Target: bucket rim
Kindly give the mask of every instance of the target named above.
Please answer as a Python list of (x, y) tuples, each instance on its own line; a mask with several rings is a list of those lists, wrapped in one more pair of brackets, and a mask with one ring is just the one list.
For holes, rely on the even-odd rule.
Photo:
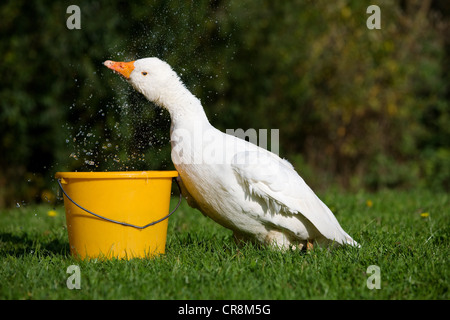
[(178, 172), (174, 170), (164, 171), (156, 171), (151, 170), (147, 171), (116, 171), (94, 172), (56, 172), (55, 178), (60, 179), (136, 179), (159, 178), (173, 178), (178, 176)]

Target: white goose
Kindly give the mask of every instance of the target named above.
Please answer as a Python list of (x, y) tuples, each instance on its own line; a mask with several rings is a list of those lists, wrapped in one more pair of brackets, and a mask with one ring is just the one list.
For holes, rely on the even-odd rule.
[(270, 152), (251, 143), (215, 129), (209, 122), (200, 101), (186, 89), (178, 76), (167, 63), (156, 58), (146, 58), (128, 62), (105, 61), (104, 65), (122, 75), (140, 92), (149, 100), (169, 111), (171, 118), (171, 130), (172, 160), (181, 179), (182, 191), (190, 206), (198, 209), (204, 214), (223, 226), (233, 231), (236, 242), (251, 241), (268, 245), (281, 249), (294, 248), (312, 248), (314, 242), (320, 245), (358, 245), (342, 228), (331, 211), (315, 194), (297, 173), (289, 162)]

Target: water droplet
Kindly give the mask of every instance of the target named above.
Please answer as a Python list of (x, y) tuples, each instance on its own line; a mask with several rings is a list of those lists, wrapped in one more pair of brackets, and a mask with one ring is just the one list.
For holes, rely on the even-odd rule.
[(76, 160), (78, 160), (78, 158), (76, 154), (75, 153), (71, 153), (69, 157), (74, 158)]

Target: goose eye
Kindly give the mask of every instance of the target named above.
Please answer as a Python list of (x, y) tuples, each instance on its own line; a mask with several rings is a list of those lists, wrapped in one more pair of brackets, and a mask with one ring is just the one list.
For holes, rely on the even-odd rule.
[(147, 72), (142, 72), (142, 75), (146, 76), (147, 74)]

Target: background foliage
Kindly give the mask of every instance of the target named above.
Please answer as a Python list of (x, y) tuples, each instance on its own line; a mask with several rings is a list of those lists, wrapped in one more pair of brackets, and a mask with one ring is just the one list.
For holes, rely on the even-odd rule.
[[(124, 60), (155, 56), (168, 61), (181, 76), (189, 89), (201, 99), (212, 124), (223, 130), (230, 128), (280, 129), (280, 155), (289, 159), (313, 188), (343, 187), (349, 190), (422, 187), (448, 190), (450, 185), (449, 46), (449, 4), (444, 1), (252, 1), (45, 1), (4, 1), (0, 6), (0, 69), (0, 207), (32, 201), (54, 201), (54, 174), (57, 170), (125, 170), (170, 169), (169, 118), (166, 112), (154, 107), (101, 64), (105, 59)], [(66, 7), (76, 3), (81, 9), (81, 30), (68, 30)], [(366, 7), (376, 3), (381, 9), (381, 30), (368, 30)]]

